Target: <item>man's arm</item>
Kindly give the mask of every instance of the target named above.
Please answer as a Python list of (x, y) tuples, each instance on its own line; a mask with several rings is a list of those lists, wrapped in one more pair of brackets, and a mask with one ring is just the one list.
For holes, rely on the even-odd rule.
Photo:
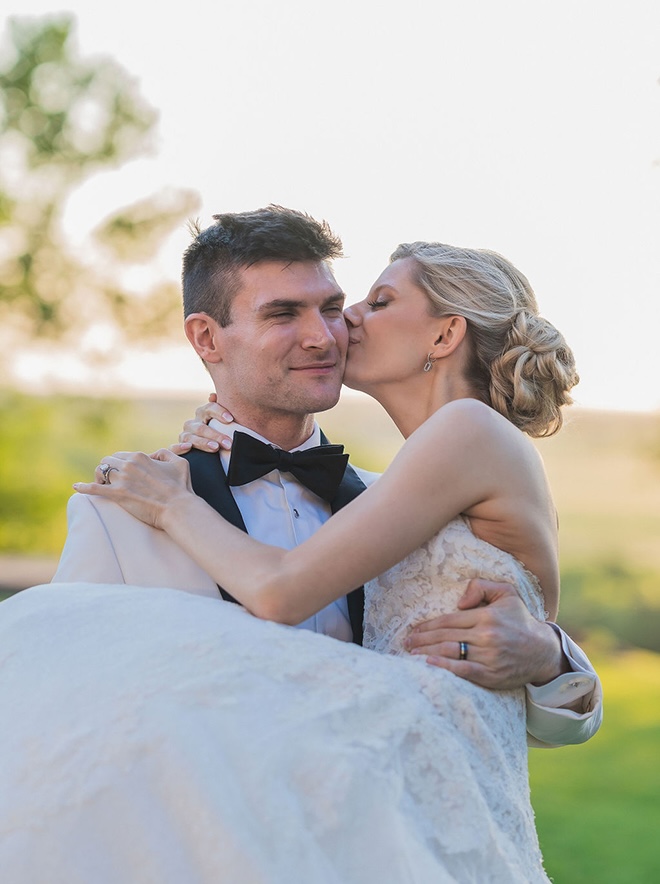
[(91, 499), (76, 493), (70, 499), (67, 507), (68, 533), (57, 570), (52, 580), (53, 583), (87, 582), (94, 583), (121, 584), (125, 581), (112, 541), (96, 507)]
[[(523, 686), (527, 688), (529, 745), (547, 747), (585, 742), (599, 729), (602, 718), (602, 693), (598, 677), (583, 651), (554, 624), (540, 622), (534, 618), (511, 586), (480, 580), (472, 580), (460, 604), (458, 612), (433, 619), (415, 628), (409, 637), (407, 646), (411, 653), (428, 655), (429, 663), (449, 670), (462, 677), (488, 688), (503, 689)], [(466, 659), (459, 659), (461, 642), (466, 643)]]
[(146, 525), (129, 514), (116, 504), (75, 494), (68, 503), (69, 531), (59, 564), (52, 583), (68, 583), (115, 584), (173, 588), (216, 599), (220, 598), (217, 584), (163, 532)]

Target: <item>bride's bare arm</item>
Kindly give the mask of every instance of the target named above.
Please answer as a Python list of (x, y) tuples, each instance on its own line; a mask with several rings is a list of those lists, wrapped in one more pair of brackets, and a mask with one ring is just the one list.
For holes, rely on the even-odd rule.
[(520, 453), (510, 449), (512, 436), (501, 429), (503, 419), (478, 402), (463, 400), (443, 407), (409, 438), (383, 477), (333, 518), (303, 544), (289, 551), (259, 543), (229, 524), (191, 491), (187, 477), (187, 464), (168, 452), (159, 453), (160, 463), (143, 454), (103, 459), (119, 471), (111, 473), (111, 485), (77, 486), (80, 491), (110, 497), (142, 520), (164, 530), (210, 575), (257, 616), (288, 623), (299, 623), (337, 598), (397, 563), (460, 513), (507, 521), (507, 507), (521, 506)]

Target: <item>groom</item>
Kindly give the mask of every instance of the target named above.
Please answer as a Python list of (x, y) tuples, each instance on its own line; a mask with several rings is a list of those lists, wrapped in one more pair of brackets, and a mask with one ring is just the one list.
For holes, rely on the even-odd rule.
[[(326, 225), (298, 212), (273, 206), (250, 213), (217, 215), (214, 225), (198, 233), (184, 255), (183, 286), (186, 336), (207, 367), (222, 401), (236, 418), (228, 433), (241, 432), (231, 450), (213, 454), (196, 450), (187, 454), (194, 490), (227, 519), (260, 540), (289, 549), (302, 542), (335, 512), (366, 488), (361, 476), (349, 465), (329, 502), (304, 486), (285, 466), (241, 477), (240, 452), (252, 436), (290, 452), (327, 444), (312, 415), (335, 405), (339, 397), (348, 343), (342, 312), (344, 296), (327, 262), (341, 255), (341, 242)], [(411, 640), (411, 650), (431, 655), (436, 663), (478, 683), (497, 688), (528, 685), (528, 731), (535, 746), (583, 742), (598, 729), (601, 713), (598, 680), (581, 650), (556, 627), (535, 621), (510, 587), (473, 580), (461, 612), (429, 622)], [(84, 581), (174, 587), (213, 596), (219, 591), (209, 577), (162, 533), (137, 521), (106, 499), (77, 495), (69, 503), (69, 534), (54, 582)], [(363, 598), (361, 587), (300, 625), (345, 641), (361, 641)], [(461, 646), (467, 650), (468, 659), (459, 660)]]

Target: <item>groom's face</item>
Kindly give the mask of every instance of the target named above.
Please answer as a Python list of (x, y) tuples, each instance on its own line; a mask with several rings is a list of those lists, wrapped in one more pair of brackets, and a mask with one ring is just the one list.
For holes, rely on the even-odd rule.
[(330, 408), (338, 401), (345, 364), (348, 334), (343, 312), (344, 295), (328, 266), (322, 262), (295, 262), (265, 261), (240, 270), (240, 287), (232, 300), (230, 324), (220, 330), (222, 355), (220, 384), (232, 390), (232, 407), (242, 406), (245, 412), (258, 409), (261, 414), (310, 414)]

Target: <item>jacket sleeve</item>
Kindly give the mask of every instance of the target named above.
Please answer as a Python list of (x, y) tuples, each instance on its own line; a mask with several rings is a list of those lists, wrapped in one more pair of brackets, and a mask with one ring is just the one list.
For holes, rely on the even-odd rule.
[(124, 584), (125, 580), (111, 537), (98, 511), (89, 498), (81, 494), (75, 494), (70, 499), (67, 506), (68, 532), (62, 554), (55, 574), (51, 582), (56, 583), (84, 582), (114, 584)]
[(598, 731), (602, 721), (602, 690), (599, 678), (589, 660), (580, 647), (555, 624), (551, 624), (560, 637), (564, 652), (573, 670), (542, 686), (527, 685), (527, 719), (528, 745), (539, 748), (548, 748), (586, 742)]

